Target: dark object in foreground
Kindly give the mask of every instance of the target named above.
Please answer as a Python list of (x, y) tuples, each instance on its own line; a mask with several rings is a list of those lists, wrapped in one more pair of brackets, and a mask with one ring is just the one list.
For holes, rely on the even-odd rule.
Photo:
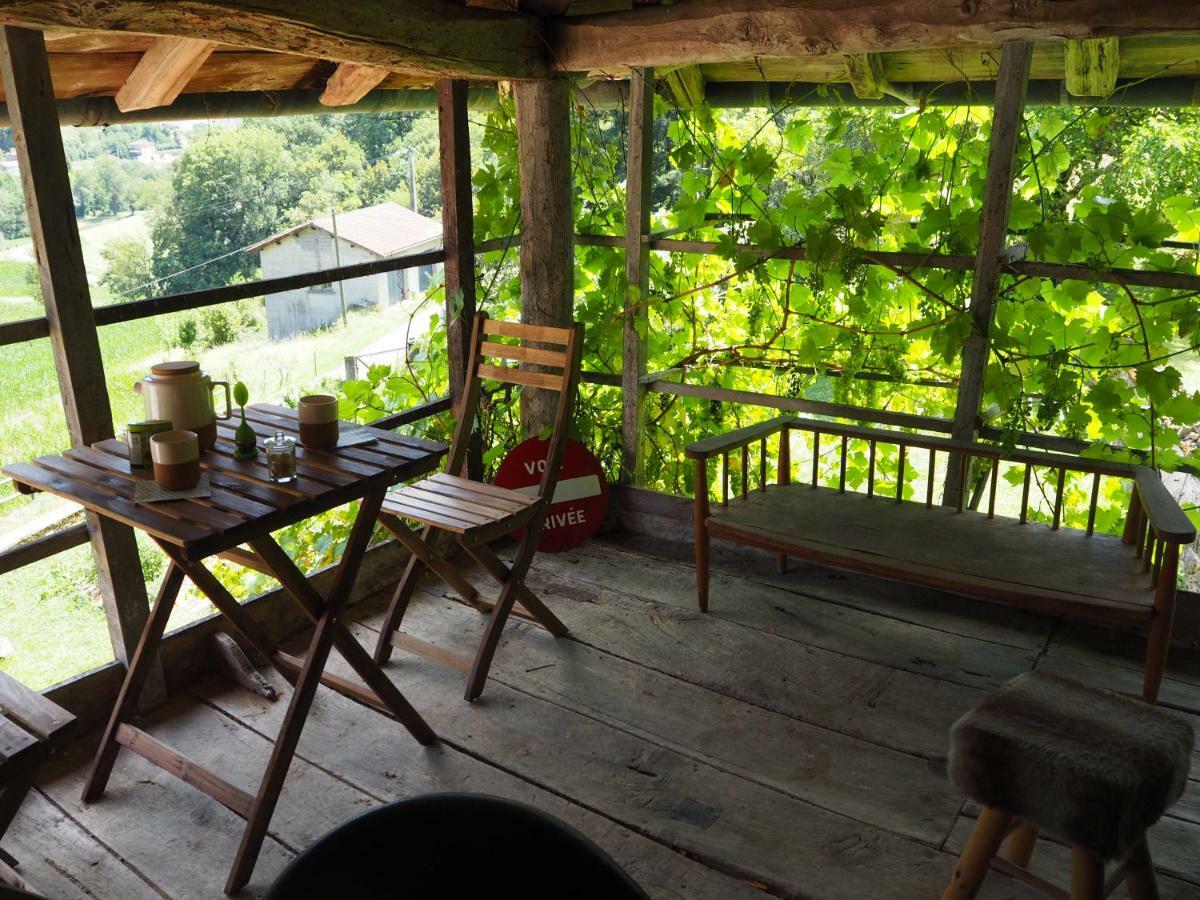
[[(525, 900), (647, 900), (647, 895), (605, 852), (573, 828), (536, 808), (495, 797), (473, 794), (447, 793), (426, 795), (371, 810), (336, 827), (295, 859), (277, 879), (266, 900), (320, 900), (343, 897), (358, 900), (401, 896), (455, 898), (518, 896)], [(538, 860), (535, 865), (521, 865), (518, 859)]]
[[(1016, 874), (1046, 890), (1047, 886), (1026, 871), (1040, 831), (1071, 846), (1071, 900), (1100, 900), (1125, 880), (1131, 897), (1140, 900), (1158, 896), (1146, 832), (1182, 794), (1187, 781), (1194, 740), (1192, 726), (1182, 719), (1132, 697), (1091, 688), (1059, 676), (1034, 671), (1017, 677), (969, 711), (951, 728), (949, 775), (960, 791), (984, 806), (942, 900), (974, 897), (990, 867)], [(1122, 861), (1105, 886), (1105, 860)]]

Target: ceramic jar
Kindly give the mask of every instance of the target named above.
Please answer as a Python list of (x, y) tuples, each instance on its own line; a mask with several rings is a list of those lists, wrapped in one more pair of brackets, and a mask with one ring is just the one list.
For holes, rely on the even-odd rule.
[[(174, 429), (191, 431), (197, 434), (201, 449), (213, 448), (217, 435), (216, 419), (230, 419), (232, 407), (228, 382), (213, 381), (195, 361), (174, 361), (152, 365), (151, 372), (133, 387), (143, 398), (147, 418), (169, 420)], [(216, 415), (213, 391), (218, 385), (225, 388), (225, 412), (220, 417)]]

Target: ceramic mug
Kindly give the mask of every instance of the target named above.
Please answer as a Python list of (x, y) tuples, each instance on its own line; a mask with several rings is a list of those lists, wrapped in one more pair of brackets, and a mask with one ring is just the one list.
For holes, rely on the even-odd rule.
[(199, 439), (195, 432), (180, 430), (171, 430), (152, 435), (149, 442), (155, 480), (162, 489), (170, 491), (185, 491), (195, 487), (199, 481), (201, 471), (199, 461)]
[(306, 449), (329, 450), (336, 447), (339, 435), (338, 402), (336, 397), (329, 395), (308, 395), (300, 398), (299, 405), (299, 424), (300, 442)]

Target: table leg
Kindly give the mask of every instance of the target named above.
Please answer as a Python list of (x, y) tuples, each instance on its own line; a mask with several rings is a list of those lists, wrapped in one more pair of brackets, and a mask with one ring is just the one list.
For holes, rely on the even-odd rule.
[(82, 794), (83, 803), (94, 801), (103, 793), (120, 748), (116, 736), (119, 725), (135, 711), (141, 691), (154, 668), (153, 662), (183, 580), (183, 571), (173, 563), (164, 578), (153, 608), (144, 628), (102, 739)]
[[(363, 498), (328, 597), (323, 602), (307, 592), (315, 591), (291, 561), (273, 541), (256, 541), (251, 543), (292, 594), (293, 586), (300, 595), (294, 598), (309, 611), (320, 611), (318, 623), (299, 674), (283, 724), (276, 738), (270, 761), (251, 809), (247, 825), (226, 885), (226, 893), (233, 894), (247, 883), (252, 872), (330, 651), (340, 632), (350, 636), (339, 621), (348, 601), (372, 533), (385, 491), (381, 490)], [(414, 709), (411, 714), (428, 730)], [(304, 587), (294, 583), (297, 574)]]

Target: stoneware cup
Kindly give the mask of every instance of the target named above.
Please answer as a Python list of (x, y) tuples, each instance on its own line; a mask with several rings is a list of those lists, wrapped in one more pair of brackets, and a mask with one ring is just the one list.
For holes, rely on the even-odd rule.
[(173, 430), (153, 434), (150, 439), (150, 449), (155, 480), (162, 489), (172, 491), (185, 491), (195, 487), (199, 480), (201, 471), (199, 461), (199, 438), (193, 431)]
[(332, 395), (306, 395), (299, 400), (299, 422), (300, 442), (305, 448), (319, 450), (329, 450), (335, 448), (339, 439), (338, 400)]

